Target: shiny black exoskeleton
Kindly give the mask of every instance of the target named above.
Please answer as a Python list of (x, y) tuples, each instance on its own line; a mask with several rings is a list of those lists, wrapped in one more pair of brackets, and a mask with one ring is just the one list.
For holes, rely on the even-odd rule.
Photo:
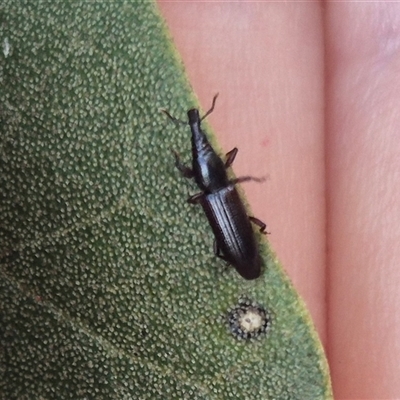
[[(201, 121), (213, 111), (217, 95), (213, 99), (212, 108), (201, 118), (197, 109), (190, 109), (187, 114), (192, 135), (192, 169), (182, 164), (177, 153), (175, 153), (175, 162), (177, 167), (186, 178), (194, 178), (198, 186), (203, 191), (187, 199), (191, 203), (200, 203), (207, 217), (215, 237), (215, 254), (233, 265), (242, 277), (249, 280), (258, 278), (261, 273), (261, 260), (255, 235), (250, 221), (260, 226), (260, 232), (265, 233), (266, 224), (253, 217), (249, 217), (235, 187), (236, 183), (252, 180), (261, 181), (264, 180), (247, 176), (232, 180), (228, 178), (226, 170), (233, 162), (238, 151), (236, 147), (228, 153), (225, 163), (215, 152), (201, 128)], [(167, 112), (163, 110), (172, 120), (178, 121)]]

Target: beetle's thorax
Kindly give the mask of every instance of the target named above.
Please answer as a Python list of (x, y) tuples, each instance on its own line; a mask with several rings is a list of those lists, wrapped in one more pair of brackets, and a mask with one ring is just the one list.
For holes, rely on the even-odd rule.
[(196, 182), (205, 193), (214, 193), (223, 188), (227, 187), (229, 184), (229, 180), (227, 176), (224, 163), (221, 159), (215, 152), (201, 128), (201, 120), (197, 109), (192, 109), (188, 111), (189, 123), (192, 134), (192, 150), (193, 164), (192, 166)]

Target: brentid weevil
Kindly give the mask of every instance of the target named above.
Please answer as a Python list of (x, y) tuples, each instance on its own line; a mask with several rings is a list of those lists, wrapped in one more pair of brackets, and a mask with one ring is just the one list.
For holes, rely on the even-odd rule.
[[(252, 180), (260, 182), (265, 179), (248, 176), (229, 180), (226, 169), (232, 165), (238, 151), (237, 147), (227, 153), (225, 163), (215, 152), (201, 128), (201, 121), (213, 111), (218, 94), (216, 95), (209, 111), (201, 119), (197, 108), (190, 109), (187, 113), (189, 126), (191, 130), (192, 154), (192, 168), (183, 165), (177, 153), (174, 152), (176, 166), (185, 177), (194, 178), (201, 192), (190, 197), (187, 202), (194, 204), (200, 203), (207, 217), (215, 237), (214, 250), (216, 255), (233, 265), (242, 277), (249, 280), (258, 278), (261, 273), (261, 258), (259, 254), (256, 238), (250, 220), (260, 227), (260, 232), (265, 234), (266, 225), (256, 218), (248, 216), (242, 201), (234, 184)], [(171, 116), (166, 110), (162, 110), (169, 118), (176, 122), (186, 123)]]

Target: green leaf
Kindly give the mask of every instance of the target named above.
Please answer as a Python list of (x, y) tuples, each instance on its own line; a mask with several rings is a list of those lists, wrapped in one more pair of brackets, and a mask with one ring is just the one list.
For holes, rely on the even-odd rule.
[[(1, 126), (0, 149), (0, 398), (7, 399), (292, 399), (312, 400), (332, 398), (326, 361), (308, 314), (264, 239), (261, 246), (265, 263), (262, 278), (247, 282), (213, 255), (211, 230), (200, 208), (188, 205), (184, 200), (195, 190), (193, 184), (182, 179), (176, 171), (170, 148), (189, 154), (190, 144), (188, 128), (175, 126), (158, 110), (165, 106), (173, 115), (184, 117), (186, 110), (196, 104), (183, 70), (155, 5), (151, 2), (17, 2), (6, 0), (0, 7), (0, 119)], [(251, 340), (237, 340), (228, 327), (228, 311), (244, 298), (265, 309), (270, 323), (267, 333)]]

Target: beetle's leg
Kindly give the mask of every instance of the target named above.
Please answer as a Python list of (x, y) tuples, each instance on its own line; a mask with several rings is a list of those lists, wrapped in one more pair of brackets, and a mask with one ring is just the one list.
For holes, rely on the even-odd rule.
[(255, 177), (249, 176), (246, 176), (242, 177), (236, 178), (230, 181), (232, 182), (230, 183), (234, 184), (241, 183), (249, 181), (255, 181), (260, 183), (265, 181), (267, 179), (264, 177), (259, 178)]
[(174, 117), (165, 109), (160, 109), (160, 111), (164, 113), (166, 115), (175, 123), (177, 123), (187, 125), (187, 122), (180, 120)]
[(213, 112), (215, 106), (216, 100), (219, 94), (218, 92), (214, 97), (212, 102), (212, 106), (211, 107), (200, 120), (201, 121), (203, 120), (209, 115)]
[(179, 155), (176, 151), (172, 150), (175, 160), (175, 164), (176, 168), (180, 171), (183, 176), (187, 178), (193, 178), (194, 176), (193, 170), (190, 168), (184, 165), (181, 160)]
[(204, 194), (205, 193), (201, 192), (196, 194), (188, 198), (187, 202), (191, 204), (195, 204), (200, 203), (204, 196)]
[(254, 223), (255, 224), (260, 227), (260, 233), (265, 234), (269, 234), (269, 232), (265, 231), (267, 225), (263, 222), (257, 218), (250, 216), (249, 217), (250, 221)]
[(225, 168), (227, 168), (231, 166), (234, 161), (235, 158), (238, 152), (238, 150), (236, 147), (234, 148), (226, 154)]
[(221, 259), (227, 262), (229, 262), (228, 261), (224, 255), (222, 253), (220, 248), (219, 248), (216, 240), (214, 240), (213, 249), (214, 247), (214, 252), (215, 256), (216, 256)]

